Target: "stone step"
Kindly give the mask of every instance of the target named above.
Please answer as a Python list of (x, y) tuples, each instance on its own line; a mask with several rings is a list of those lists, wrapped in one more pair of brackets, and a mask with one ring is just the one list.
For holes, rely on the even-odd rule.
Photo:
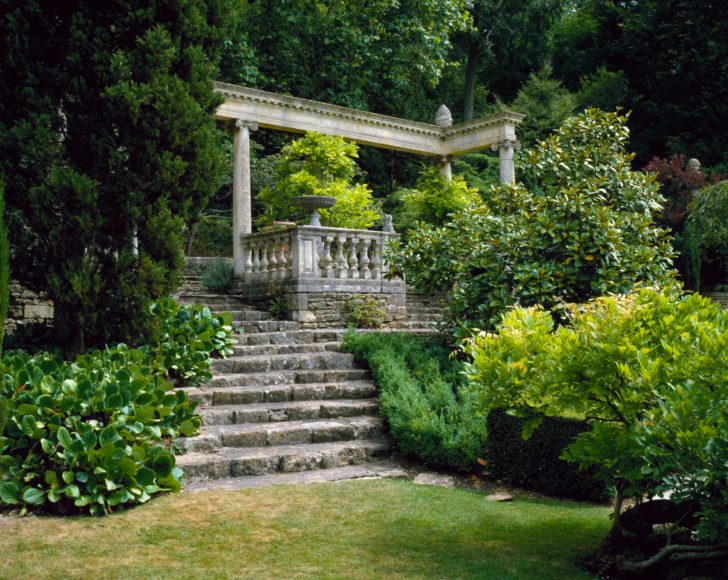
[(245, 333), (270, 332), (280, 332), (300, 330), (301, 327), (300, 323), (291, 321), (275, 321), (270, 320), (266, 321), (246, 321), (239, 324), (239, 326)]
[(374, 397), (377, 393), (377, 386), (371, 381), (350, 381), (316, 383), (257, 385), (211, 389), (206, 387), (185, 389), (191, 400), (198, 401), (203, 404), (212, 406), (223, 405), (240, 405), (264, 403), (277, 403), (289, 401), (318, 401), (338, 399), (363, 399)]
[(274, 485), (340, 482), (361, 479), (379, 479), (383, 478), (396, 479), (406, 479), (410, 477), (406, 470), (399, 464), (390, 460), (386, 460), (354, 465), (350, 465), (343, 467), (288, 473), (276, 473), (263, 475), (200, 481), (186, 485), (184, 490), (193, 492), (198, 491), (231, 490), (266, 487)]
[(377, 415), (379, 411), (379, 402), (375, 399), (361, 399), (355, 400), (337, 399), (327, 400), (293, 401), (248, 404), (215, 405), (199, 410), (205, 426), (250, 423), (283, 422), (289, 421), (310, 420)]
[(284, 370), (271, 372), (247, 373), (232, 373), (228, 374), (222, 373), (215, 374), (211, 380), (205, 384), (205, 388), (221, 388), (238, 387), (284, 385), (310, 383), (329, 383), (347, 381), (360, 381), (370, 379), (370, 372), (365, 369), (316, 369), (314, 370)]
[(342, 342), (321, 342), (319, 343), (287, 344), (273, 345), (251, 345), (235, 346), (233, 349), (233, 356), (246, 356), (269, 355), (292, 354), (324, 352), (342, 352)]
[(239, 345), (246, 345), (255, 346), (260, 345), (307, 344), (323, 342), (340, 342), (344, 335), (346, 329), (328, 329), (326, 330), (303, 330), (268, 332), (263, 332), (244, 334), (238, 337)]
[(261, 475), (282, 472), (288, 473), (318, 469), (326, 469), (361, 464), (369, 461), (388, 457), (391, 452), (391, 445), (386, 439), (375, 439), (343, 442), (251, 448), (225, 448), (216, 453), (188, 453), (177, 458), (177, 465), (184, 470), (187, 480), (194, 481), (256, 475)]
[(313, 421), (301, 420), (281, 422), (247, 423), (204, 426), (198, 436), (190, 438), (180, 438), (177, 442), (189, 452), (215, 452), (223, 448), (256, 447), (271, 447), (285, 445), (299, 445), (378, 438), (383, 437), (385, 428), (383, 419), (379, 417), (365, 416), (330, 419), (321, 419)]
[(236, 374), (241, 373), (257, 373), (270, 371), (293, 370), (327, 370), (350, 369), (354, 368), (354, 357), (351, 353), (332, 352), (306, 353), (271, 355), (245, 356), (235, 356), (224, 359), (212, 359), (211, 364), (211, 372), (218, 373)]

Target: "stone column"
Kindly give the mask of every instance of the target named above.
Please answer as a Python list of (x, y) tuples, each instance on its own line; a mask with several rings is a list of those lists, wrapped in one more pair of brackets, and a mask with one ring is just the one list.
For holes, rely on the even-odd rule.
[[(450, 110), (443, 104), (437, 110), (435, 118), (435, 124), (442, 129), (444, 134), (446, 129), (453, 125), (453, 119)], [(436, 158), (436, 162), (441, 172), (448, 180), (452, 179), (451, 156), (444, 156)]]
[(436, 163), (441, 172), (448, 180), (452, 180), (452, 168), (451, 164), (452, 158), (449, 156), (444, 156), (436, 158)]
[(500, 166), (500, 180), (507, 183), (515, 183), (515, 175), (514, 152), (520, 148), (520, 143), (514, 140), (506, 139), (491, 146), (493, 151), (499, 150)]
[(240, 241), (240, 236), (252, 233), (251, 189), (250, 172), (250, 130), (257, 130), (257, 123), (239, 119), (235, 121), (234, 130), (233, 161), (233, 192), (232, 196), (233, 206), (233, 268), (235, 276), (241, 276), (244, 271), (244, 256), (243, 247)]

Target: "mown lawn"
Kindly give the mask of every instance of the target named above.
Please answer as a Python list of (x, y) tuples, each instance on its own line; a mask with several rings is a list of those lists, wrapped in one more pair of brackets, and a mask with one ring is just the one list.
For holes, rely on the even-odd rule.
[(42, 517), (0, 517), (0, 578), (202, 578), (280, 578), (303, 577), (332, 578), (432, 578), (543, 579), (590, 578), (574, 561), (595, 547), (609, 526), (607, 507), (553, 500), (519, 499), (509, 504), (487, 502), (481, 494), (465, 490), (418, 486), (402, 481), (361, 481), (357, 482), (276, 487), (238, 491), (187, 493), (166, 496), (138, 508), (102, 519)]

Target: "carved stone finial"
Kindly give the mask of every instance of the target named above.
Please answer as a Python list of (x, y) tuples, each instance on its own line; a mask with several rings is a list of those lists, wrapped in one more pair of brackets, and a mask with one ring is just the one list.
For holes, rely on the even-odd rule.
[(435, 120), (435, 124), (439, 127), (448, 127), (452, 126), (453, 122), (452, 114), (446, 105), (442, 104), (438, 109), (436, 113)]
[(687, 168), (688, 172), (693, 173), (699, 173), (700, 171), (701, 164), (699, 160), (695, 158), (691, 158), (687, 163)]

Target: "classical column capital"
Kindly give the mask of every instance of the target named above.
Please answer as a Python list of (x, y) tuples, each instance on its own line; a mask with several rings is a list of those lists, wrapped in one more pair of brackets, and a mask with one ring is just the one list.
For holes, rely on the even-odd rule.
[(521, 145), (518, 141), (511, 139), (505, 139), (501, 141), (492, 145), (491, 148), (494, 152), (502, 149), (509, 150), (514, 150), (516, 151), (521, 149)]
[(253, 131), (258, 129), (258, 122), (241, 119), (237, 119), (233, 122), (236, 129), (248, 128), (249, 130)]

